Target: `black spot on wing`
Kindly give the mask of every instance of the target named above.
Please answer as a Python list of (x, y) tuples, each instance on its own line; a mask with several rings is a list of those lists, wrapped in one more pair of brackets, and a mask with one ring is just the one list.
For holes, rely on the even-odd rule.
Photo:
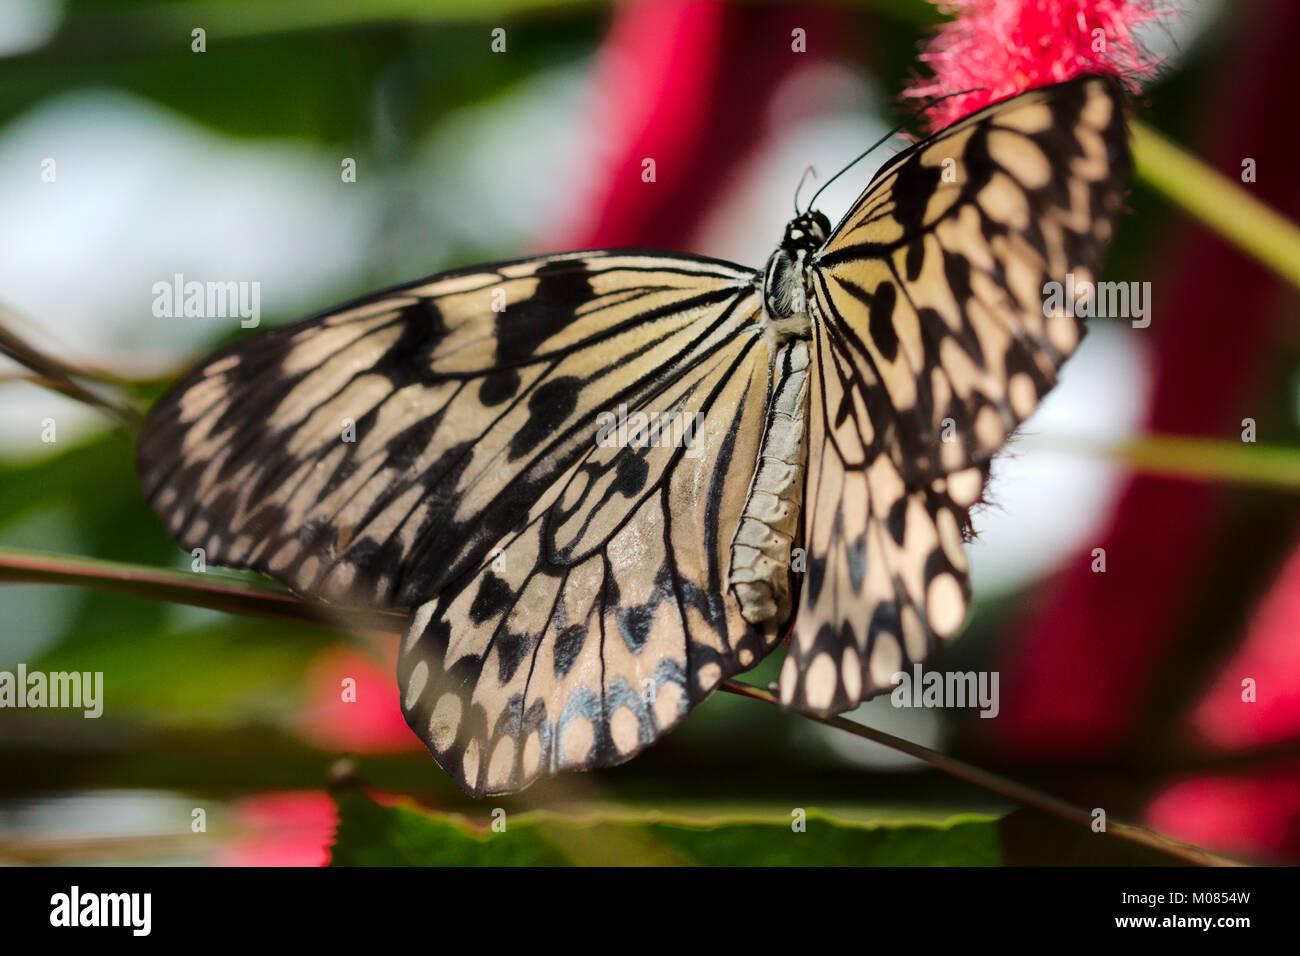
[(585, 265), (578, 261), (569, 260), (546, 263), (536, 270), (537, 285), (532, 295), (522, 303), (507, 303), (504, 311), (498, 314), (496, 322), (496, 356), (499, 365), (519, 364), (536, 356), (544, 342), (571, 320), (577, 307), (594, 296)]
[(809, 589), (809, 605), (815, 604), (820, 594), (825, 581), (827, 566), (827, 554), (837, 543), (843, 539), (843, 519), (842, 514), (837, 507), (831, 528), (830, 542), (825, 552), (818, 552), (813, 548), (808, 554), (807, 577), (807, 585)]
[(658, 604), (652, 603), (617, 610), (615, 614), (621, 636), (628, 649), (638, 654), (649, 640), (654, 613)]
[(617, 464), (617, 474), (614, 484), (615, 489), (625, 497), (630, 499), (636, 497), (644, 489), (649, 472), (649, 465), (642, 456), (629, 449), (620, 455)]
[(890, 535), (898, 545), (902, 545), (905, 538), (907, 501), (907, 497), (899, 497), (891, 507), (887, 519), (887, 525)]
[(881, 633), (887, 633), (897, 637), (901, 635), (902, 631), (898, 604), (894, 601), (881, 601), (875, 605), (868, 628), (869, 648), (874, 645), (874, 638)]
[(389, 379), (395, 391), (411, 384), (428, 382), (432, 377), (431, 351), (437, 342), (447, 331), (439, 308), (429, 299), (421, 299), (404, 311), (400, 335), (375, 366), (373, 370), (381, 372)]
[(422, 298), (412, 309), (412, 318), (419, 320), (424, 327), (426, 337), (431, 340), (441, 339), (447, 332), (447, 326), (440, 310), (432, 299)]
[(807, 574), (806, 583), (809, 590), (809, 605), (815, 604), (820, 594), (825, 577), (826, 567), (826, 558), (823, 554), (811, 553), (807, 557)]
[(503, 685), (510, 681), (535, 643), (535, 637), (528, 634), (517, 634), (504, 630), (496, 636), (494, 646), (499, 660), (499, 682)]
[(433, 441), (434, 435), (440, 422), (440, 417), (429, 416), (412, 424), (391, 439), (385, 450), (385, 467), (397, 470), (404, 470), (411, 466), (419, 457), (427, 452)]
[(506, 581), (489, 571), (481, 579), (477, 592), (470, 608), (470, 618), (474, 624), (481, 624), (504, 611), (513, 593)]
[(519, 373), (511, 368), (497, 369), (485, 376), (479, 388), (478, 399), (486, 406), (491, 407), (499, 405), (516, 395), (521, 383)]
[(940, 350), (941, 344), (950, 333), (949, 327), (937, 310), (927, 306), (922, 306), (917, 311), (918, 321), (920, 325), (924, 367), (931, 369), (941, 367)]
[(509, 460), (514, 461), (534, 451), (564, 423), (575, 409), (581, 382), (577, 377), (567, 376), (547, 381), (536, 389), (529, 398), (528, 405), (529, 417), (511, 440), (509, 446)]
[(971, 286), (971, 268), (969, 260), (962, 254), (945, 250), (944, 259), (944, 269), (945, 277), (957, 302), (963, 305), (971, 299), (973, 294)]
[(925, 252), (925, 246), (923, 238), (918, 238), (908, 246), (905, 261), (906, 277), (909, 282), (914, 282), (919, 278), (921, 270), (924, 264)]
[(866, 572), (866, 537), (864, 533), (846, 543), (846, 554), (851, 586), (855, 593), (860, 593)]
[(562, 679), (566, 676), (584, 647), (588, 631), (587, 625), (582, 624), (576, 624), (563, 628), (557, 635), (553, 651), (555, 676)]
[(962, 201), (969, 201), (978, 196), (1000, 169), (993, 161), (988, 150), (988, 135), (990, 128), (987, 121), (977, 125), (973, 130), (965, 146), (962, 159), (965, 171), (965, 179), (962, 185)]
[(892, 282), (884, 281), (879, 284), (870, 299), (869, 310), (869, 330), (872, 340), (881, 353), (886, 362), (892, 363), (896, 359), (899, 342), (893, 319), (897, 298), (896, 288)]
[(894, 205), (894, 216), (902, 227), (904, 236), (912, 235), (923, 226), (925, 211), (934, 192), (940, 186), (942, 171), (940, 167), (927, 166), (914, 159), (902, 164), (898, 169), (897, 179), (892, 194)]
[(605, 607), (615, 607), (619, 605), (621, 598), (621, 591), (615, 579), (608, 566), (606, 565), (602, 595), (602, 602)]

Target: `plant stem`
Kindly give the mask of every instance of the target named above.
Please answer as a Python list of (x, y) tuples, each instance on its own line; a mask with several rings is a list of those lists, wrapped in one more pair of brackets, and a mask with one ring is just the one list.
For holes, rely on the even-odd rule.
[(1031, 435), (1017, 441), (1016, 449), (1037, 450), (1110, 459), (1141, 473), (1190, 480), (1227, 482), (1300, 492), (1300, 449), (1277, 445), (1264, 445), (1247, 442), (1168, 434), (1147, 434), (1122, 443), (1110, 443), (1081, 438), (1067, 438), (1063, 436)]
[[(1242, 185), (1223, 176), (1141, 121), (1131, 120), (1132, 145), (1136, 171), (1141, 178), (1209, 227), (1295, 286), (1300, 288), (1300, 227), (1253, 196)], [(1275, 175), (1288, 175), (1284, 170)]]
[(139, 429), (140, 417), (135, 409), (99, 394), (76, 381), (81, 371), (33, 346), (9, 326), (14, 322), (15, 315), (0, 305), (0, 354), (6, 355), (23, 366), (36, 373), (38, 383), (104, 412), (129, 434), (134, 434)]
[(283, 589), (244, 581), (218, 572), (181, 572), (103, 560), (0, 548), (0, 581), (59, 584), (82, 587), (139, 598), (167, 601), (227, 612), (306, 621), (344, 632), (362, 631), (401, 634), (405, 628), (406, 616), (395, 612), (352, 609), (305, 602)]

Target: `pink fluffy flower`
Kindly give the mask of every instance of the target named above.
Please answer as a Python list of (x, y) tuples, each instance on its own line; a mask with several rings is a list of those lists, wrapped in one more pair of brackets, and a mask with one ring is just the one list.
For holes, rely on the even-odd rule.
[(1064, 81), (1085, 73), (1111, 73), (1136, 92), (1141, 80), (1150, 76), (1158, 64), (1135, 36), (1138, 26), (1165, 16), (1160, 0), (935, 0), (953, 19), (942, 26), (920, 57), (934, 75), (915, 79), (904, 94), (908, 98), (924, 98), (971, 91), (948, 99), (926, 112), (931, 129), (938, 130), (991, 103), (1032, 88)]

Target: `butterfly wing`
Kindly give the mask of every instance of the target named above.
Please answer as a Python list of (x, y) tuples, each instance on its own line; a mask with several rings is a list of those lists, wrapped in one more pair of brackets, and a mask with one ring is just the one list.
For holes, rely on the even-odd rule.
[[(778, 641), (784, 618), (750, 625), (725, 585), (728, 556), (756, 464), (769, 387), (769, 352), (765, 337), (741, 331), (684, 374), (656, 399), (655, 407), (696, 423), (689, 448), (678, 443), (593, 448), (539, 499), (522, 525), (501, 540), (499, 552), (469, 577), (417, 611), (402, 647), (399, 666), (407, 720), (460, 785), (474, 794), (519, 790), (537, 776), (626, 761), (674, 725), (722, 680), (755, 664)], [(743, 304), (754, 321), (759, 317), (756, 298)]]
[(357, 301), (287, 327), (262, 333), (216, 354), (175, 386), (151, 411), (138, 448), (138, 470), (152, 507), (185, 549), (204, 548), (211, 564), (260, 570), (313, 597), (355, 605), (411, 608), (476, 566), (500, 537), (520, 522), (543, 491), (592, 445), (597, 411), (640, 402), (713, 350), (738, 297), (747, 294), (752, 274), (703, 259), (586, 253), (525, 260), (445, 274)]
[(806, 529), (808, 565), (792, 646), (781, 676), (781, 701), (812, 713), (839, 712), (892, 685), (892, 674), (922, 659), (962, 625), (970, 596), (962, 537), (968, 510), (979, 498), (990, 458), (1056, 382), (1057, 371), (1084, 333), (1079, 318), (1043, 307), (1046, 282), (1091, 281), (1120, 211), (1128, 160), (1122, 98), (1114, 84), (1097, 76), (1040, 89), (989, 107), (910, 149), (883, 168), (813, 260), (814, 339)]
[[(727, 555), (754, 469), (771, 371), (753, 273), (711, 260), (648, 254), (588, 253), (526, 260), (433, 277), (255, 337), (219, 353), (181, 381), (150, 413), (137, 454), (143, 486), (156, 512), (184, 548), (204, 548), (213, 564), (257, 569), (312, 597), (348, 604), (417, 608), (400, 656), (399, 675), (407, 718), (444, 766), (472, 793), (518, 789), (539, 774), (624, 760), (668, 728), (723, 678), (754, 663), (774, 643), (780, 621), (748, 625), (723, 583)], [(648, 409), (675, 416), (679, 431), (647, 436), (646, 445), (600, 441), (601, 412), (631, 416)]]

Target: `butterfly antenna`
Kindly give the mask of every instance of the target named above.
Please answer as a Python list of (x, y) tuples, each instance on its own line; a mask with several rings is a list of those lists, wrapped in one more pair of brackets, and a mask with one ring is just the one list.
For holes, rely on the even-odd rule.
[[(943, 95), (931, 99), (911, 113), (906, 120), (896, 126), (869, 147), (824, 183), (814, 194), (805, 211), (810, 210), (823, 191), (841, 176), (881, 145), (903, 130), (906, 125), (914, 120), (926, 110), (949, 98), (983, 90), (984, 88), (972, 88)], [(798, 208), (796, 203), (796, 213)]]
[(798, 204), (798, 200), (799, 194), (803, 187), (809, 175), (817, 176), (814, 166), (808, 165), (800, 179), (794, 195), (794, 208), (796, 216), (800, 215)]

